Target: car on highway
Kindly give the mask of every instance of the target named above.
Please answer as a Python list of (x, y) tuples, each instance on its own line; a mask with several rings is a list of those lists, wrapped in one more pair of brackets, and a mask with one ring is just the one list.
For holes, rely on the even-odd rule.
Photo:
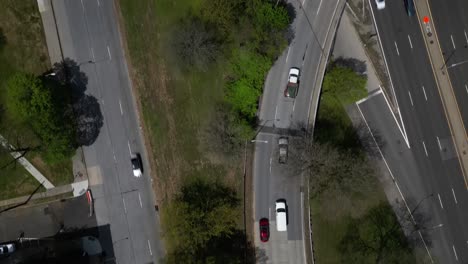
[(276, 215), (276, 219), (277, 231), (287, 231), (287, 209), (286, 200), (284, 199), (278, 199), (276, 202), (276, 209), (275, 207)]
[(131, 160), (132, 167), (134, 177), (139, 177), (142, 175), (143, 171), (142, 163), (140, 154), (138, 153), (136, 153), (134, 157)]
[(278, 141), (279, 149), (279, 163), (284, 164), (287, 162), (288, 156), (288, 138), (286, 137), (280, 137)]
[(404, 0), (405, 7), (407, 12), (408, 16), (414, 16), (416, 12), (415, 10), (414, 1), (415, 0)]
[(385, 0), (375, 0), (376, 4), (378, 10), (381, 10), (385, 8)]
[(295, 67), (291, 67), (293, 68), (290, 68), (288, 78), (288, 83), (284, 92), (284, 96), (290, 98), (296, 98), (298, 91), (299, 87), (299, 83), (300, 69)]
[(269, 239), (270, 234), (269, 229), (269, 220), (266, 218), (261, 218), (259, 222), (260, 236), (260, 240), (263, 242), (267, 242)]
[(10, 243), (6, 244), (1, 244), (0, 247), (0, 255), (8, 255), (14, 252), (16, 248), (15, 245), (16, 244)]

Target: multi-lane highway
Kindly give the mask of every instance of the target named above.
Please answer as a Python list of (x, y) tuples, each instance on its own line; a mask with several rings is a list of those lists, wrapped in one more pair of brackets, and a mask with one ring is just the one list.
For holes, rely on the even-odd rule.
[[(108, 259), (125, 264), (157, 263), (163, 255), (159, 226), (159, 219), (154, 206), (154, 197), (149, 168), (144, 150), (138, 119), (135, 111), (134, 98), (131, 91), (131, 84), (121, 42), (114, 1), (108, 0), (52, 0), (63, 57), (75, 60), (86, 77), (86, 93), (98, 99), (104, 120), (104, 124), (95, 142), (90, 146), (84, 148), (85, 159), (87, 163), (90, 185), (94, 198), (94, 206), (98, 227), (110, 226), (110, 237), (101, 240)], [(143, 158), (144, 174), (139, 178), (133, 177), (130, 159), (135, 152), (140, 152)]]
[[(388, 67), (392, 85), (390, 95), (395, 95), (399, 112), (397, 116), (400, 126), (401, 138), (388, 134), (392, 125), (390, 121), (382, 122), (383, 117), (386, 105), (378, 95), (361, 106), (364, 118), (369, 120), (370, 126), (383, 135), (386, 141), (382, 148), (383, 154), (394, 175), (403, 195), (409, 202), (410, 211), (415, 209), (430, 219), (425, 227), (420, 227), (418, 231), (426, 231), (429, 235), (426, 240), (432, 257), (442, 263), (465, 263), (468, 259), (468, 229), (464, 223), (468, 218), (468, 198), (460, 165), (432, 69), (417, 16), (408, 17), (403, 1), (399, 2), (387, 1), (385, 9), (377, 11), (374, 1), (370, 1)], [(409, 145), (405, 144), (405, 138)]]
[[(463, 0), (456, 0), (436, 1), (429, 1), (433, 18), (442, 52), (446, 61), (445, 67), (448, 69), (452, 85), (465, 126), (468, 124), (468, 104), (466, 104), (468, 97), (468, 15), (468, 2)], [(442, 68), (443, 64), (438, 67)]]
[[(306, 263), (306, 253), (310, 251), (310, 245), (305, 244), (304, 236), (308, 235), (308, 222), (304, 223), (304, 198), (304, 178), (285, 164), (278, 164), (278, 139), (281, 134), (291, 136), (287, 131), (307, 126), (313, 124), (321, 83), (332, 40), (335, 34), (339, 19), (343, 10), (345, 1), (337, 0), (330, 1), (318, 0), (300, 0), (291, 2), (296, 9), (296, 18), (292, 25), (295, 35), (293, 41), (280, 57), (270, 71), (266, 80), (259, 115), (261, 129), (255, 140), (255, 149), (253, 173), (254, 177), (254, 199), (255, 243), (260, 249), (265, 251), (267, 263)], [(283, 93), (287, 83), (288, 72), (291, 67), (297, 67), (301, 69), (299, 93), (295, 99), (285, 98)], [(286, 232), (280, 232), (276, 231), (275, 206), (275, 201), (281, 198), (286, 200), (288, 207), (288, 223)], [(270, 221), (270, 240), (265, 243), (260, 242), (258, 226), (258, 221), (266, 216)], [(312, 117), (312, 124), (308, 120)], [(290, 154), (290, 159), (295, 158)]]

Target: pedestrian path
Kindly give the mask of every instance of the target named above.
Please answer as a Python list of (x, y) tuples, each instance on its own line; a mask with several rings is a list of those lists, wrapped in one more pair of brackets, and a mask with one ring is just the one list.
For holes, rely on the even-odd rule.
[[(22, 157), (17, 160), (21, 165), (23, 165), (26, 170), (39, 182), (47, 189), (51, 189), (55, 187), (49, 180), (26, 159)], [(8, 143), (8, 142), (4, 137), (0, 135), (0, 143), (4, 148), (9, 149), (14, 149), (14, 147)], [(11, 152), (11, 154), (15, 159), (21, 156), (21, 153), (17, 152)]]

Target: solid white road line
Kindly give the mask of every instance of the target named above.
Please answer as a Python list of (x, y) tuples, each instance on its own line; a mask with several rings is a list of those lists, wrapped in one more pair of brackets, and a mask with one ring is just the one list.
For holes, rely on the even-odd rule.
[(295, 107), (295, 103), (296, 101), (294, 99), (293, 106), (293, 112), (294, 114)]
[(276, 106), (275, 113), (275, 120), (277, 120), (277, 118), (278, 106)]
[(426, 101), (427, 101), (427, 97), (426, 92), (424, 86), (422, 86), (422, 88), (424, 95)]
[(123, 111), (122, 106), (120, 99), (119, 100), (119, 104), (121, 115), (123, 115)]
[[(390, 174), (401, 197), (404, 203), (406, 208), (409, 213), (413, 223), (417, 223), (416, 222), (406, 201), (390, 168), (379, 146), (378, 145), (376, 140), (358, 104), (356, 104), (359, 111), (363, 120), (367, 127), (369, 132), (372, 136), (372, 138), (374, 142), (385, 165)], [(425, 241), (420, 231), (418, 231), (418, 232), (423, 243), (425, 247), (427, 253), (431, 261), (433, 264), (433, 260), (429, 250)]]
[(112, 60), (111, 54), (109, 46), (107, 46), (108, 56), (109, 54), (109, 60)]
[(270, 158), (270, 163), (269, 167), (270, 175), (271, 177), (272, 167), (272, 158)]
[(98, 0), (97, 1), (98, 6), (100, 6), (100, 1)]
[(458, 257), (454, 246), (453, 244), (453, 251), (456, 259), (458, 262)]
[(453, 37), (451, 34), (450, 38), (451, 36), (452, 45), (453, 43), (453, 48), (456, 49), (456, 48)]
[(126, 143), (128, 143), (128, 147), (130, 155), (132, 154), (132, 152), (129, 141)]
[(290, 45), (288, 48), (287, 56), (285, 61), (287, 62), (289, 55), (290, 49)]
[(320, 0), (318, 8), (316, 14), (318, 15), (320, 8), (321, 8), (322, 0)]
[(94, 50), (91, 46), (92, 61), (95, 62), (96, 61), (95, 58)]
[(141, 209), (142, 207), (142, 202), (140, 193), (138, 191), (138, 196)]
[[(410, 149), (410, 146), (408, 138), (406, 132), (403, 120), (401, 116), (401, 112), (400, 111), (398, 107), (398, 111), (400, 114), (400, 119), (402, 127), (400, 124), (399, 124), (393, 110), (392, 109), (388, 100), (385, 93), (382, 93), (386, 102), (387, 106), (393, 117), (403, 137), (408, 148)], [(396, 96), (394, 93), (395, 97), (394, 97), (396, 101)], [(393, 83), (392, 86), (393, 88)], [(381, 87), (380, 88), (381, 90)], [(398, 103), (397, 104), (398, 106)]]
[(428, 153), (426, 148), (425, 143), (423, 140), (422, 142), (426, 156), (428, 156)]
[(410, 35), (408, 35), (408, 38), (411, 49), (413, 49), (412, 41), (411, 40)]
[(123, 204), (125, 215), (127, 213), (126, 204), (124, 198), (122, 198), (123, 202)]
[(269, 214), (268, 215), (270, 220), (271, 218), (271, 207), (269, 207)]
[(440, 150), (442, 150), (441, 144), (439, 139), (438, 136), (436, 136), (438, 144)]
[(152, 254), (151, 245), (149, 240), (147, 240), (149, 252), (151, 256)]
[(83, 0), (81, 0), (81, 2), (83, 13), (85, 9), (84, 7)]
[(468, 37), (466, 31), (464, 31), (465, 38), (468, 45)]
[(465, 88), (468, 95), (468, 88), (467, 84), (465, 84)]
[[(408, 138), (406, 132), (404, 123), (399, 106), (398, 99), (397, 99), (391, 74), (389, 70), (388, 64), (381, 39), (379, 29), (375, 21), (376, 21), (375, 16), (372, 5), (371, 0), (368, 0), (368, 5), (372, 8), (370, 8), (373, 19), (372, 21), (378, 37), (379, 46), (380, 46), (387, 71), (388, 75), (389, 75), (390, 85), (392, 93), (392, 95), (395, 101), (397, 110), (399, 114), (399, 118), (401, 122), (401, 128), (397, 121), (397, 123), (399, 128), (402, 133), (408, 148), (410, 148), (410, 146)], [(387, 102), (388, 106), (389, 105), (390, 109), (392, 109), (389, 104), (387, 99), (384, 92), (384, 97)], [(395, 114), (394, 114), (392, 110), (391, 112), (395, 119), (396, 120)], [(337, 3), (339, 2), (338, 0)]]
[(379, 90), (378, 90), (370, 95), (356, 102), (356, 104), (360, 104), (370, 99), (375, 96), (380, 95), (382, 92), (381, 86), (379, 84)]
[[(304, 192), (301, 191), (301, 218), (302, 226), (301, 224), (302, 230), (302, 234), (304, 234), (304, 224), (305, 226), (304, 219)], [(306, 258), (307, 260), (306, 252), (305, 247), (306, 249), (305, 240), (306, 239), (302, 239), (303, 243), (303, 251), (304, 263), (308, 264), (307, 263)]]
[(440, 194), (438, 194), (438, 196), (441, 208), (443, 209), (443, 206)]
[(394, 42), (396, 50), (396, 51), (398, 55), (399, 57), (399, 54), (400, 56), (399, 51), (396, 41)]
[(457, 200), (453, 187), (452, 189), (452, 193), (456, 204), (457, 204)]
[(408, 91), (409, 96), (410, 100), (412, 106), (414, 106), (412, 98), (410, 91)]

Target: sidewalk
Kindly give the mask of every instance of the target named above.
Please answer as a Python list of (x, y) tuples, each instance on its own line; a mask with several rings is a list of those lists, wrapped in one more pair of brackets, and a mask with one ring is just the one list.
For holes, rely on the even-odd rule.
[[(463, 121), (453, 89), (449, 75), (446, 68), (445, 62), (438, 39), (436, 29), (432, 23), (433, 19), (428, 2), (428, 0), (424, 1), (415, 1), (415, 5), (420, 23), (421, 30), (423, 34), (429, 57), (443, 105), (458, 156), (465, 182), (465, 187), (468, 187), (467, 181), (468, 169), (468, 141), (465, 127)], [(436, 65), (444, 65), (441, 69)]]
[[(33, 177), (47, 189), (51, 189), (55, 187), (50, 181), (31, 164), (28, 160), (23, 157), (22, 157), (17, 160)], [(9, 150), (13, 150), (16, 148), (10, 144), (8, 142), (4, 137), (0, 135), (0, 143), (5, 149)], [(21, 156), (22, 155), (18, 152), (11, 152), (11, 154), (15, 159)]]

